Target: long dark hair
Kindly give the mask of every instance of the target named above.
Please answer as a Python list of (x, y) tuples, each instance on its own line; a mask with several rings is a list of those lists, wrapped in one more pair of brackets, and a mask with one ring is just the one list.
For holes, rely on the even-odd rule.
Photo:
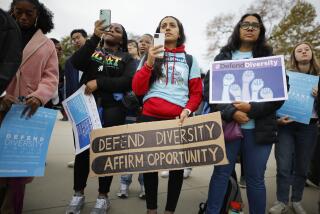
[[(170, 16), (164, 16), (166, 17), (162, 18), (158, 25), (158, 26), (156, 29), (156, 33), (160, 33), (160, 29), (162, 21), (167, 18), (173, 18), (177, 23), (179, 30), (179, 38), (178, 38), (176, 46), (178, 47), (184, 44), (186, 40), (186, 37), (184, 32), (184, 28), (182, 24), (176, 17)], [(154, 82), (162, 77), (162, 66), (164, 63), (166, 59), (165, 55), (163, 59), (156, 59), (155, 62), (152, 74), (150, 80), (150, 84), (154, 83)], [(147, 54), (146, 57), (145, 59), (147, 59)]]
[(120, 45), (121, 51), (124, 52), (128, 52), (127, 43), (128, 45), (128, 38), (127, 33), (124, 27), (120, 24), (122, 28), (123, 32), (122, 37), (122, 43)]
[(54, 28), (53, 19), (53, 14), (49, 9), (45, 7), (43, 3), (41, 3), (37, 0), (13, 0), (10, 7), (9, 14), (13, 14), (14, 7), (16, 4), (17, 3), (21, 1), (26, 1), (32, 4), (36, 7), (38, 17), (37, 19), (36, 26), (35, 24), (36, 29), (41, 29), (44, 34), (48, 33)]
[(239, 21), (234, 28), (233, 32), (229, 38), (226, 46), (222, 47), (221, 51), (224, 52), (231, 52), (235, 51), (239, 49), (241, 44), (240, 35), (240, 26), (242, 22), (246, 17), (250, 16), (254, 16), (258, 21), (260, 25), (260, 32), (259, 36), (252, 49), (253, 57), (257, 57), (268, 56), (272, 54), (272, 48), (267, 44), (266, 39), (266, 35), (265, 37), (266, 30), (261, 17), (259, 14), (255, 13), (250, 13), (243, 15)]

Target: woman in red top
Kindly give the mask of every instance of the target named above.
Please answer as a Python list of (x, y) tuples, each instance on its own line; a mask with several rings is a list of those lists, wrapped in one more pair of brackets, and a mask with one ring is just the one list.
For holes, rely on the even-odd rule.
[[(167, 16), (162, 19), (157, 28), (156, 33), (165, 33), (165, 46), (161, 45), (150, 48), (144, 64), (136, 73), (133, 79), (132, 88), (135, 94), (139, 96), (144, 96), (143, 101), (143, 108), (141, 117), (139, 118), (139, 122), (146, 122), (173, 119), (180, 116), (180, 124), (193, 112), (197, 109), (202, 99), (202, 84), (200, 76), (200, 69), (194, 57), (190, 69), (187, 62), (187, 56), (184, 49), (185, 36), (183, 26), (179, 20), (171, 16)], [(183, 169), (179, 170), (171, 170), (169, 176), (167, 202), (165, 210), (165, 214), (174, 213), (178, 201), (183, 181)], [(146, 196), (147, 210), (147, 214), (153, 214), (157, 213), (157, 200), (158, 178), (158, 172), (152, 172), (150, 173), (144, 173), (144, 179)], [(163, 56), (158, 55), (162, 52), (164, 52)]]

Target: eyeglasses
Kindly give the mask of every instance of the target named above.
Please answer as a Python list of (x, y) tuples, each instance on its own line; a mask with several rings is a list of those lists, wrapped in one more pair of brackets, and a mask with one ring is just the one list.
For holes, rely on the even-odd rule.
[(260, 24), (256, 22), (250, 22), (252, 23), (248, 22), (242, 22), (241, 21), (240, 26), (243, 30), (249, 30), (251, 26), (252, 31), (253, 30), (257, 30), (260, 29)]

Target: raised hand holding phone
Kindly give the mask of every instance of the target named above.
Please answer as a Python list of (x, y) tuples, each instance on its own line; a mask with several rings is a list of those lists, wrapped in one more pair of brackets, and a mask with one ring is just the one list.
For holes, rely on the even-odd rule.
[(105, 33), (105, 29), (103, 25), (104, 25), (103, 22), (104, 21), (98, 20), (95, 22), (94, 32), (94, 36), (95, 35), (100, 38), (101, 38), (104, 33)]
[(151, 67), (153, 67), (154, 61), (155, 63), (155, 58), (163, 58), (164, 56), (164, 51), (165, 37), (164, 33), (157, 33), (155, 34), (154, 35), (154, 46), (150, 48), (149, 49), (147, 61), (147, 65)]

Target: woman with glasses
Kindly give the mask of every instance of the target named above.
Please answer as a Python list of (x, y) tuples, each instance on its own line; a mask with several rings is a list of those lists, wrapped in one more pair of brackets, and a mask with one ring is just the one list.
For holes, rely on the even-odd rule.
[[(210, 183), (208, 197), (206, 214), (217, 214), (221, 213), (221, 209), (227, 189), (229, 177), (234, 169), (237, 157), (240, 151), (243, 159), (243, 166), (246, 174), (245, 176), (247, 187), (247, 194), (249, 205), (250, 214), (260, 214), (265, 213), (266, 203), (266, 190), (264, 180), (264, 175), (266, 168), (267, 161), (269, 157), (273, 143), (277, 140), (276, 133), (276, 111), (283, 103), (282, 101), (275, 102), (249, 102), (238, 102), (230, 104), (221, 104), (210, 107), (214, 111), (221, 111), (223, 120), (227, 122), (236, 121), (241, 127), (244, 138), (230, 142), (226, 142), (226, 151), (229, 164), (215, 167)], [(215, 58), (216, 61), (225, 60), (237, 60), (261, 57), (272, 56), (272, 48), (266, 44), (265, 29), (259, 14), (245, 14), (236, 25), (233, 32), (228, 41), (228, 44), (222, 48), (220, 53)], [(208, 101), (209, 95), (209, 74), (205, 79), (205, 96)]]

